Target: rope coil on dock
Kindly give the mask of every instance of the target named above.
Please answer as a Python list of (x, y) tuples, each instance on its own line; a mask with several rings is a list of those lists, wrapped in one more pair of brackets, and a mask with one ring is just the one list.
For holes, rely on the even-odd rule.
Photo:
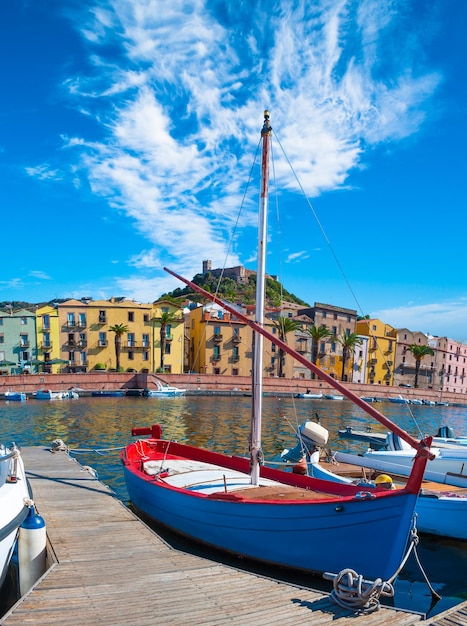
[(51, 452), (54, 453), (60, 451), (68, 452), (68, 446), (64, 443), (62, 439), (56, 439), (52, 442), (51, 447)]
[(380, 596), (392, 597), (394, 593), (393, 583), (401, 571), (413, 551), (418, 564), (432, 595), (433, 600), (437, 601), (441, 598), (432, 587), (422, 566), (417, 551), (419, 540), (416, 525), (416, 513), (412, 522), (409, 540), (410, 544), (400, 565), (394, 574), (389, 580), (384, 582), (378, 577), (374, 582), (365, 580), (353, 570), (349, 568), (343, 570), (337, 574), (326, 572), (322, 575), (325, 579), (333, 581), (333, 590), (329, 596), (342, 607), (351, 610), (357, 610), (363, 613), (370, 613), (380, 609)]

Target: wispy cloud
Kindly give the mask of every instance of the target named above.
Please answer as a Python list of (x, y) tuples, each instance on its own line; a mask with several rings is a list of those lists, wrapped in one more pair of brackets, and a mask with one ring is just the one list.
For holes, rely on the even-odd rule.
[(467, 341), (467, 328), (466, 324), (467, 314), (467, 298), (460, 298), (460, 299), (443, 302), (420, 305), (410, 304), (400, 307), (379, 310), (371, 313), (371, 317), (376, 317), (382, 320), (390, 320), (390, 324), (396, 328), (420, 329), (424, 332), (434, 335), (441, 336), (445, 336), (448, 326), (451, 330), (451, 334), (450, 338), (461, 341)]
[(34, 271), (29, 272), (29, 276), (40, 280), (51, 280), (51, 277), (47, 274), (42, 271), (38, 270), (34, 270)]
[[(89, 181), (93, 193), (107, 199), (110, 206), (127, 215), (151, 248), (128, 260), (146, 280), (155, 280), (154, 291), (162, 291), (167, 279), (159, 269), (166, 263), (187, 276), (198, 272), (200, 259), (211, 258), (214, 265), (224, 263), (262, 122), (262, 106), (271, 108), (272, 123), (308, 196), (344, 186), (350, 171), (364, 163), (365, 151), (382, 142), (397, 141), (418, 131), (426, 116), (427, 107), (441, 79), (421, 66), (416, 27), (404, 23), (403, 2), (382, 3), (378, 0), (305, 2), (249, 3), (213, 3), (206, 1), (109, 0), (83, 6), (73, 18), (87, 47), (91, 70), (86, 74), (65, 77), (63, 85), (73, 106), (97, 122), (104, 138), (97, 142), (85, 137), (63, 137), (62, 160), (67, 153), (74, 185), (78, 174)], [(27, 171), (43, 179), (59, 176), (53, 167), (38, 166)], [(292, 185), (285, 176), (286, 164), (277, 153), (276, 175), (280, 185)], [(128, 296), (136, 292), (137, 279), (120, 282)], [(233, 244), (228, 263), (244, 262)], [(244, 206), (246, 224), (252, 224), (251, 212), (256, 206)], [(408, 42), (399, 34), (402, 28), (411, 33)]]

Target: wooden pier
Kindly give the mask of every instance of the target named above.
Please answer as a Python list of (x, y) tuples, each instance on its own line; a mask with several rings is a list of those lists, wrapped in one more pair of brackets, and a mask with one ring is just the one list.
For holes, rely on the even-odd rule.
[[(5, 626), (32, 624), (39, 626), (120, 626), (169, 626), (203, 626), (242, 625), (252, 622), (255, 626), (294, 625), (332, 626), (341, 621), (357, 626), (409, 626), (422, 620), (420, 615), (384, 608), (372, 614), (358, 616), (337, 606), (326, 594), (270, 579), (176, 550), (150, 529), (115, 497), (112, 492), (65, 452), (52, 453), (45, 448), (27, 448), (22, 451), (37, 508), (47, 523), (49, 569), (31, 591), (16, 604), (0, 621)], [(425, 624), (467, 624), (467, 608), (465, 603), (456, 610), (451, 611)]]

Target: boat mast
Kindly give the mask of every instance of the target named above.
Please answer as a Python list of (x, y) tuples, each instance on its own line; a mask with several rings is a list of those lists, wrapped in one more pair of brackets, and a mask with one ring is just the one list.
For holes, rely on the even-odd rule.
[[(269, 110), (264, 111), (264, 123), (261, 131), (262, 145), (261, 188), (260, 194), (259, 211), (256, 288), (256, 298), (255, 321), (261, 328), (264, 324), (266, 265), (267, 215), (268, 201), (269, 149), (271, 130), (269, 120)], [(261, 431), (263, 384), (263, 350), (264, 338), (260, 333), (254, 332), (254, 340), (252, 382), (252, 408), (250, 442), (251, 485), (259, 485), (260, 467), (263, 459), (261, 445)]]

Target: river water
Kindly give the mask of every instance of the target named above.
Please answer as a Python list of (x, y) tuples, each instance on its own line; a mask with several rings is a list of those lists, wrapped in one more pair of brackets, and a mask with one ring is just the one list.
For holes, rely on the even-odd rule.
[[(91, 466), (97, 471), (99, 479), (113, 489), (119, 499), (128, 505), (128, 497), (119, 460), (119, 451), (131, 438), (131, 428), (161, 423), (165, 437), (231, 454), (246, 455), (251, 407), (251, 397), (188, 396), (181, 398), (152, 398), (132, 397), (110, 398), (80, 398), (75, 400), (55, 401), (0, 402), (0, 442), (7, 443), (14, 441), (20, 446), (50, 446), (55, 439), (61, 439), (70, 447), (70, 452), (81, 464)], [(442, 599), (433, 606), (431, 594), (415, 559), (411, 556), (395, 585), (395, 596), (392, 602), (395, 606), (425, 613), (431, 616), (467, 599), (467, 542), (450, 541), (421, 536), (417, 551), (429, 581)], [(263, 401), (263, 451), (267, 461), (276, 458), (284, 448), (293, 446), (296, 442), (294, 435), (297, 425), (307, 419), (318, 419), (330, 434), (329, 446), (334, 449), (347, 450), (352, 443), (338, 437), (337, 430), (350, 425), (362, 431), (370, 423), (374, 432), (385, 432), (384, 428), (349, 401), (311, 400), (267, 396)], [(440, 425), (449, 425), (457, 435), (467, 435), (467, 409), (454, 407), (409, 406), (384, 402), (377, 405), (378, 409), (401, 427), (414, 435), (435, 434)], [(281, 573), (280, 578), (315, 588), (330, 590), (329, 582)], [(277, 576), (277, 572), (265, 571), (270, 577)]]

